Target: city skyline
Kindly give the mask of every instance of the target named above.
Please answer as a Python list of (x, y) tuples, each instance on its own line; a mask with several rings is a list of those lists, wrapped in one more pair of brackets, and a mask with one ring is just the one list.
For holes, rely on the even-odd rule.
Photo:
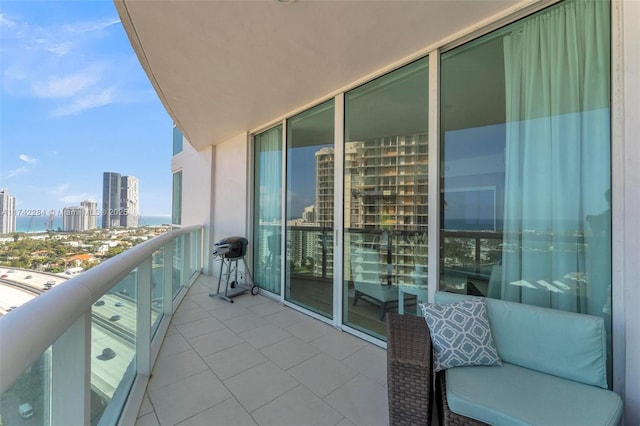
[(140, 216), (169, 216), (171, 211), (171, 157), (172, 121), (157, 98), (129, 43), (112, 2), (88, 2), (66, 1), (37, 2), (33, 1), (13, 2), (3, 2), (0, 20), (2, 35), (0, 70), (2, 76), (0, 130), (0, 188), (8, 188), (16, 198), (16, 209), (34, 209), (61, 212), (63, 208), (88, 199), (101, 200), (100, 177), (95, 170), (118, 170), (124, 175), (132, 175), (145, 182), (140, 195)]

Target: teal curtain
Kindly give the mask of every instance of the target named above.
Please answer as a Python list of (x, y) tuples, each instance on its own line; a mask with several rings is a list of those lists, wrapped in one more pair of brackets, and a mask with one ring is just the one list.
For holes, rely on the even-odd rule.
[(568, 1), (529, 19), (504, 38), (507, 132), (505, 164), (505, 186), (504, 237), (502, 265), (502, 298), (565, 310), (606, 316), (610, 312), (611, 240), (610, 217), (610, 126), (609, 95), (610, 43), (609, 2), (603, 0)]
[(261, 288), (277, 294), (281, 293), (281, 255), (282, 197), (282, 126), (278, 126), (255, 136), (254, 141), (254, 168), (255, 172), (254, 191), (254, 208), (253, 265), (254, 271), (253, 278), (256, 284)]

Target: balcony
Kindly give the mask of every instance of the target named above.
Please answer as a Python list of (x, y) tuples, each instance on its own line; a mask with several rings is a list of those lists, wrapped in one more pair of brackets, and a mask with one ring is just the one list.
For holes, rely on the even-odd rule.
[(324, 424), (385, 425), (388, 421), (386, 385), (386, 352), (382, 349), (298, 312), (262, 295), (252, 296), (248, 294), (236, 297), (233, 304), (208, 296), (215, 284), (213, 277), (200, 276), (188, 292), (172, 320), (153, 371), (136, 424), (141, 425), (187, 424), (192, 425), (217, 424), (274, 425)]
[(0, 386), (2, 394), (0, 409), (3, 424), (101, 425), (248, 424), (301, 424), (306, 423), (371, 425), (387, 423), (386, 356), (384, 349), (347, 334), (262, 295), (241, 295), (232, 303), (208, 296), (217, 286), (217, 278), (200, 275), (202, 255), (201, 226), (171, 231), (133, 248), (36, 298), (0, 318)]

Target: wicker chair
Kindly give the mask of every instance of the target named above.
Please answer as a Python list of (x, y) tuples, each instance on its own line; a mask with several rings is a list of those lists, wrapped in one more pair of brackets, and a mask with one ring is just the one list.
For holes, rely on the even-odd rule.
[(402, 315), (390, 312), (387, 316), (387, 357), (389, 422), (391, 426), (410, 425), (430, 425), (432, 414), (432, 374), (431, 343), (426, 321), (421, 317)]
[(483, 426), (487, 424), (474, 419), (457, 414), (450, 410), (447, 402), (446, 393), (446, 388), (445, 371), (436, 372), (436, 393), (435, 397), (438, 417), (441, 425), (470, 426)]
[[(430, 425), (432, 417), (433, 394), (432, 389), (432, 349), (429, 331), (425, 319), (417, 316), (387, 313), (387, 357), (389, 422), (390, 426), (411, 425)], [(476, 420), (456, 414), (449, 410), (446, 398), (446, 387), (444, 371), (437, 373), (435, 385), (436, 391), (435, 396), (438, 413), (439, 425), (469, 425), (478, 426), (486, 424)]]

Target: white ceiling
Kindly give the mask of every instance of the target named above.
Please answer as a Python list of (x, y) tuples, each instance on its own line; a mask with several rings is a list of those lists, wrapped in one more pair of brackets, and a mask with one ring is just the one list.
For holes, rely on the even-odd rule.
[(467, 28), (517, 5), (520, 0), (424, 0), (406, 1), (300, 0), (284, 3), (277, 0), (203, 0), (114, 0), (134, 49), (166, 109), (192, 145), (198, 149), (224, 141), (245, 131), (251, 130), (353, 83), (397, 61), (410, 56)]

